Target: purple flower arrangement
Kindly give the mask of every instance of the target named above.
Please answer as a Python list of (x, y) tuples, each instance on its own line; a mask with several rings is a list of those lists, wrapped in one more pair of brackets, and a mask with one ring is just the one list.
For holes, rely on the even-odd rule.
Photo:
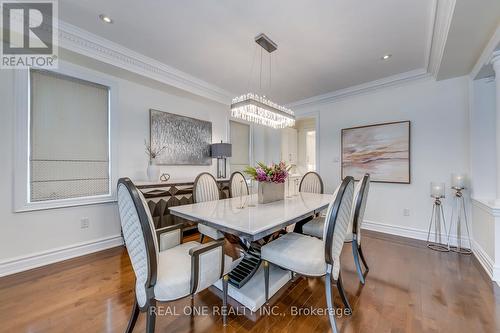
[(284, 183), (288, 176), (288, 172), (291, 166), (287, 166), (285, 162), (281, 161), (279, 164), (273, 163), (271, 165), (267, 165), (261, 162), (257, 163), (257, 167), (250, 167), (250, 166), (245, 169), (245, 173), (251, 176), (251, 178), (259, 182)]

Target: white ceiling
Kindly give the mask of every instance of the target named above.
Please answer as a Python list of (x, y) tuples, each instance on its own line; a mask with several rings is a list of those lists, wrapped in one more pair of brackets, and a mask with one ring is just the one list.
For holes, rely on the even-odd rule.
[[(268, 0), (203, 0), (160, 1), (150, 0), (65, 0), (59, 2), (59, 13), (62, 20), (176, 68), (234, 94), (244, 93), (248, 90), (258, 91), (258, 56), (256, 61), (252, 80), (248, 88), (251, 67), (255, 49), (254, 36), (263, 31), (280, 46), (273, 56), (272, 90), (261, 91), (281, 103), (287, 103), (413, 70), (426, 68), (432, 32), (434, 0), (316, 0), (312, 1)], [(114, 24), (104, 24), (97, 18), (102, 12), (114, 19)], [(394, 56), (388, 61), (383, 61), (379, 58), (388, 52)], [(266, 85), (268, 78), (267, 61), (264, 67)]]
[(457, 76), (469, 74), (476, 62), (500, 23), (500, 0), (482, 0), (478, 1), (462, 0), (457, 0), (453, 13), (453, 17), (447, 37), (445, 49), (437, 79), (445, 79)]

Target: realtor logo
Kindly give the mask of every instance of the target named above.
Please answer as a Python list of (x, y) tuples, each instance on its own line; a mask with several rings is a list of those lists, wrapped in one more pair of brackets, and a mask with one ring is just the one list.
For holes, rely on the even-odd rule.
[(57, 4), (56, 0), (49, 0), (47, 1), (31, 1), (27, 2), (9, 1), (3, 1), (1, 5), (2, 11), (2, 37), (1, 68), (27, 68), (31, 67), (44, 68), (57, 68), (57, 52), (58, 48), (57, 37), (57, 29), (58, 25), (57, 16)]

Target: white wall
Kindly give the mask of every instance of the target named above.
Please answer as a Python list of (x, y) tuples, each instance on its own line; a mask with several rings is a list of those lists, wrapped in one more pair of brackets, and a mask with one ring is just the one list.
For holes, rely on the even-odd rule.
[(253, 125), (253, 133), (254, 155), (254, 159), (253, 163), (262, 162), (269, 164), (275, 162), (279, 162), (281, 158), (281, 130), (266, 127), (257, 125)]
[(471, 169), (471, 181), (472, 197), (489, 200), (495, 199), (496, 195), (496, 156), (495, 152), (496, 142), (496, 112), (495, 81), (490, 79), (473, 80), (471, 98), (472, 98), (470, 120)]
[[(14, 88), (14, 72), (10, 70), (0, 70), (0, 98), (1, 102), (0, 123), (0, 155), (2, 159), (0, 166), (0, 248), (0, 273), (11, 268), (13, 260), (42, 253), (103, 239), (116, 239), (120, 234), (120, 227), (117, 213), (116, 204), (112, 203), (23, 213), (12, 213), (13, 168)], [(62, 52), (61, 57), (74, 63), (92, 68), (109, 77), (117, 83), (119, 96), (118, 171), (119, 176), (127, 176), (133, 179), (146, 179), (147, 158), (144, 152), (144, 139), (149, 137), (149, 109), (152, 108), (198, 118), (212, 122), (213, 142), (226, 141), (227, 125), (229, 114), (228, 106), (216, 103), (140, 77), (68, 52)], [(197, 166), (165, 166), (162, 171), (170, 173), (173, 179), (178, 178), (195, 177), (199, 172), (210, 171), (215, 174), (216, 167), (215, 160), (211, 167)], [(80, 229), (80, 220), (83, 216), (90, 219), (90, 229)]]
[[(384, 230), (412, 232), (414, 236), (422, 238), (427, 232), (432, 202), (429, 196), (430, 181), (444, 182), (449, 186), (451, 172), (464, 172), (469, 174), (468, 129), (468, 79), (463, 77), (439, 82), (429, 78), (406, 83), (402, 85), (384, 88), (364, 94), (344, 98), (330, 103), (311, 105), (296, 109), (297, 114), (306, 114), (312, 112), (319, 112), (320, 125), (319, 142), (319, 169), (325, 182), (327, 191), (331, 193), (340, 181), (340, 134), (342, 128), (386, 122), (407, 120), (411, 120), (411, 185), (372, 183), (365, 218), (368, 221), (384, 225)], [(450, 190), (444, 204), (449, 209), (451, 203)], [(410, 209), (410, 216), (402, 216), (405, 208)]]

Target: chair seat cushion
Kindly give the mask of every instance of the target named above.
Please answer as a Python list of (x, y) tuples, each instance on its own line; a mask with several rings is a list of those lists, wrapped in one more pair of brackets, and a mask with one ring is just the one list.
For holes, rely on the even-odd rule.
[[(322, 239), (323, 235), (325, 220), (325, 218), (320, 216), (312, 220), (305, 224), (302, 228), (302, 230), (304, 234), (316, 237)], [(348, 231), (345, 238), (345, 242), (349, 242), (352, 241), (353, 235), (352, 231)]]
[(321, 276), (326, 274), (326, 266), (324, 253), (325, 251), (324, 242), (317, 238), (292, 232), (288, 233), (277, 239), (265, 245), (261, 249), (261, 258), (281, 267), (307, 276)]
[(304, 234), (316, 237), (322, 239), (323, 235), (324, 228), (325, 222), (325, 218), (323, 217), (317, 217), (305, 224), (302, 228), (302, 230)]
[(214, 240), (219, 240), (224, 238), (224, 234), (216, 229), (213, 228), (202, 224), (198, 224), (198, 229), (200, 233), (209, 237)]
[[(191, 257), (188, 250), (201, 245), (199, 242), (191, 241), (161, 252), (159, 254), (157, 278), (157, 282), (154, 288), (155, 298), (160, 301), (170, 301), (190, 295), (191, 281)], [(232, 258), (226, 255), (224, 265), (224, 274), (227, 274), (231, 269)]]

